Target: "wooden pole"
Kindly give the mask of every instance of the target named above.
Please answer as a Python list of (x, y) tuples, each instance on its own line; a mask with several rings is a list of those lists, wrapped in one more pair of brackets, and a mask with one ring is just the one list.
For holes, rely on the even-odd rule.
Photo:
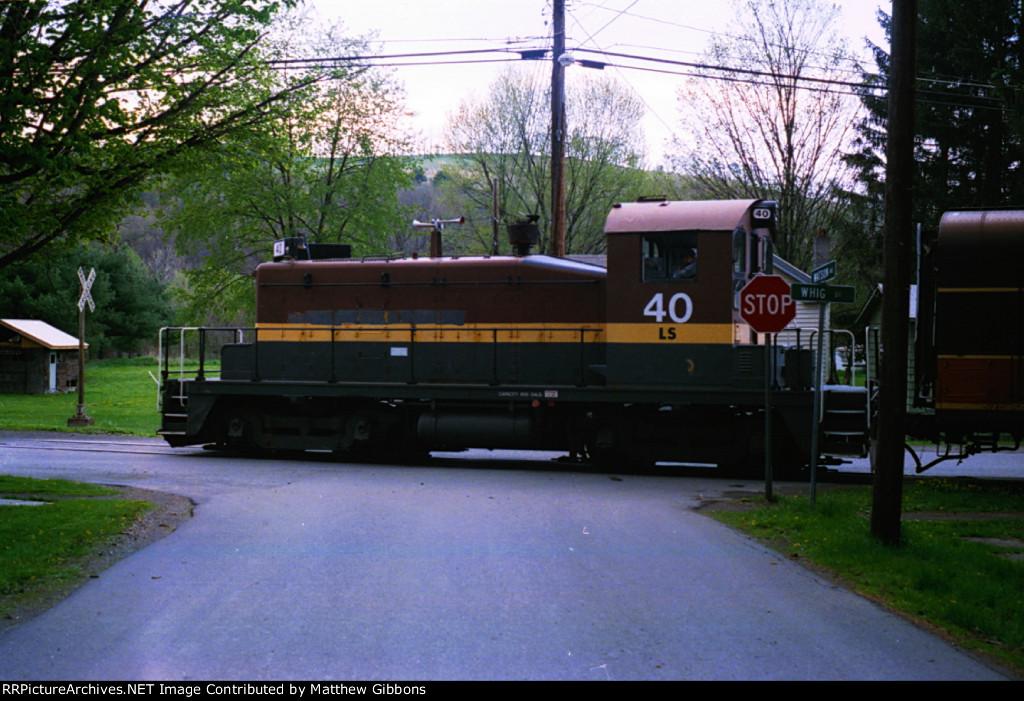
[[(68, 427), (82, 427), (94, 425), (94, 420), (85, 413), (84, 387), (85, 383), (85, 305), (84, 301), (80, 301), (79, 306), (78, 334), (79, 338), (78, 361), (78, 377), (77, 381), (78, 391), (77, 413), (67, 420)], [(82, 289), (84, 295), (86, 290)]]
[(500, 254), (500, 227), (499, 204), (499, 181), (495, 178), (492, 182), (492, 249), (491, 253), (496, 256)]
[(890, 67), (884, 241), (884, 272), (882, 314), (882, 361), (871, 526), (872, 535), (887, 545), (898, 545), (901, 539), (901, 509), (906, 410), (909, 321), (909, 295), (913, 254), (913, 211), (912, 206), (914, 171), (913, 154), (916, 57), (917, 0), (893, 0), (891, 63)]
[(565, 241), (566, 213), (564, 171), (565, 149), (564, 67), (559, 60), (565, 52), (565, 0), (553, 0), (553, 36), (551, 126), (552, 160), (551, 164), (552, 184), (551, 256), (565, 257)]

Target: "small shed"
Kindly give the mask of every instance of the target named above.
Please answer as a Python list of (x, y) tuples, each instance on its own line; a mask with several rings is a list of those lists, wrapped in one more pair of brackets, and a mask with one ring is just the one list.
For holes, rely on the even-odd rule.
[(78, 359), (79, 339), (64, 332), (41, 320), (21, 319), (0, 319), (0, 393), (37, 394), (77, 390), (78, 380)]

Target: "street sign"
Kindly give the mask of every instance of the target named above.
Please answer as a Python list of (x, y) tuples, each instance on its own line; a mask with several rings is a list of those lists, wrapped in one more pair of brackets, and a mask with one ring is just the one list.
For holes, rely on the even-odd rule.
[(812, 283), (824, 283), (836, 277), (836, 261), (831, 261), (811, 271)]
[(856, 287), (820, 284), (810, 284), (794, 283), (791, 287), (791, 296), (794, 301), (825, 303), (855, 303)]
[(739, 301), (741, 317), (758, 333), (775, 333), (781, 331), (796, 317), (796, 307), (790, 295), (790, 286), (782, 277), (775, 275), (757, 275), (741, 290)]

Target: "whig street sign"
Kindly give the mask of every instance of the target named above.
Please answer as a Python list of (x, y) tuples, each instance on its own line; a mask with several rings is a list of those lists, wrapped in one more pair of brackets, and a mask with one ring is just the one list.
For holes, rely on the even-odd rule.
[[(818, 304), (818, 339), (825, 339), (825, 307), (833, 303), (855, 303), (856, 287), (847, 286), (825, 284), (836, 277), (836, 261), (831, 261), (811, 271), (812, 284), (794, 283), (791, 287), (791, 296), (793, 300)], [(819, 426), (822, 402), (822, 394), (824, 379), (822, 375), (824, 343), (820, 342), (816, 344), (816, 357), (817, 379), (814, 384), (814, 409), (812, 413), (812, 440), (810, 473), (811, 471), (811, 504), (815, 503), (816, 495), (816, 477), (818, 456)]]
[(823, 303), (854, 303), (856, 288), (851, 286), (793, 283), (791, 287), (791, 296), (794, 301), (799, 301)]
[(812, 284), (794, 283), (791, 287), (791, 296), (794, 301), (808, 302), (825, 304), (834, 303), (854, 303), (856, 289), (851, 286), (840, 286), (824, 284), (836, 277), (837, 269), (836, 261), (830, 261), (811, 271)]

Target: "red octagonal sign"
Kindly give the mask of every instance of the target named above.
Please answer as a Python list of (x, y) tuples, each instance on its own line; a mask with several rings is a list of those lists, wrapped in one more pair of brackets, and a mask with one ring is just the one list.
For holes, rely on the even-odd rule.
[(796, 304), (792, 301), (790, 286), (782, 277), (775, 275), (757, 275), (741, 290), (739, 301), (741, 317), (758, 333), (775, 333), (781, 331), (796, 317)]

